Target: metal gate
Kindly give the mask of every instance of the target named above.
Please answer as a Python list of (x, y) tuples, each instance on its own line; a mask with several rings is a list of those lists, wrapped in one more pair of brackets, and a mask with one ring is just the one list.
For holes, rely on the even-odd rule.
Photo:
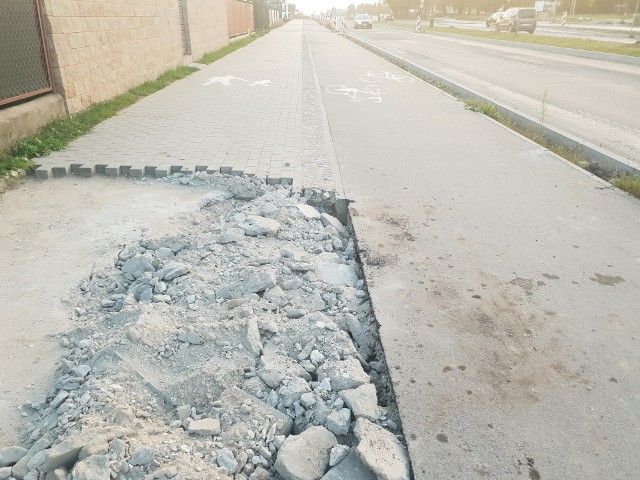
[(41, 12), (38, 0), (0, 0), (0, 106), (52, 91), (51, 73), (43, 37)]

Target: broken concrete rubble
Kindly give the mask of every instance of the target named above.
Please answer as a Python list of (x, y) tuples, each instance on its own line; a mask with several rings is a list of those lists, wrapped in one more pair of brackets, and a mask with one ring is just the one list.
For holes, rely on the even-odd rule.
[(329, 455), (332, 448), (337, 442), (335, 436), (323, 427), (311, 427), (299, 435), (293, 435), (287, 438), (281, 448), (275, 466), (276, 470), (283, 480), (319, 480), (329, 467)]
[[(190, 183), (212, 187), (216, 193), (205, 197), (192, 217), (186, 216), (180, 234), (159, 238), (144, 238), (113, 252), (115, 268), (96, 272), (82, 285), (74, 311), (79, 326), (61, 339), (67, 347), (54, 391), (26, 406), (32, 447), (28, 451), (16, 450), (9, 464), (14, 477), (107, 478), (134, 480), (141, 478), (265, 479), (312, 478), (357, 471), (354, 480), (369, 479), (377, 465), (365, 466), (358, 456), (355, 468), (346, 462), (366, 438), (355, 438), (351, 419), (370, 419), (379, 429), (397, 427), (398, 419), (370, 304), (347, 230), (322, 208), (306, 205), (302, 196), (284, 187), (269, 187), (255, 180), (198, 173), (188, 177)], [(300, 465), (299, 445), (303, 445), (310, 465)], [(0, 449), (0, 461), (5, 462), (6, 452)], [(188, 473), (178, 466), (189, 464)]]
[(404, 445), (390, 432), (365, 419), (359, 418), (354, 429), (354, 433), (359, 442), (355, 450), (359, 459), (381, 480), (410, 480), (410, 467), (408, 454)]

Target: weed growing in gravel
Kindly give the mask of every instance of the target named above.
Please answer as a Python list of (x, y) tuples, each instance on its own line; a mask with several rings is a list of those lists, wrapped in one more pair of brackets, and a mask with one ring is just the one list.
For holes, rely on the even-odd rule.
[(502, 122), (502, 117), (497, 110), (496, 106), (493, 104), (475, 99), (470, 99), (468, 98), (463, 100), (465, 105), (465, 108), (472, 111), (481, 113), (489, 117)]
[(640, 177), (632, 175), (624, 175), (619, 177), (618, 177), (611, 180), (612, 185), (625, 191), (638, 198), (640, 198)]

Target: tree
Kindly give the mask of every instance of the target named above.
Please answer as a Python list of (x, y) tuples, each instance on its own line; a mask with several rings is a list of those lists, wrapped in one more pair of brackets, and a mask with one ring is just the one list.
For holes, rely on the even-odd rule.
[(353, 4), (349, 4), (347, 8), (347, 16), (354, 16), (356, 12), (356, 6), (352, 3)]
[(404, 18), (408, 17), (408, 13), (410, 9), (418, 7), (420, 1), (412, 0), (387, 0), (386, 2), (389, 6), (393, 12), (396, 17)]

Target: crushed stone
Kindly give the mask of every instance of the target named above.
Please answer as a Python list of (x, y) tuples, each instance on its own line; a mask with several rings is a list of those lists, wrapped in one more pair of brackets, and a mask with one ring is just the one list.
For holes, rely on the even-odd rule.
[[(91, 272), (79, 286), (76, 304), (69, 309), (76, 327), (59, 338), (64, 353), (55, 380), (55, 389), (20, 408), (28, 420), (23, 445), (0, 448), (0, 475), (17, 479), (144, 479), (271, 480), (295, 478), (343, 478), (351, 472), (359, 478), (409, 478), (408, 459), (372, 308), (350, 233), (332, 213), (334, 194), (316, 189), (299, 193), (286, 186), (270, 186), (256, 179), (198, 172), (145, 181), (167, 182), (203, 190), (203, 196), (191, 215), (183, 218), (181, 234), (159, 238), (142, 238), (113, 251), (113, 267)], [(378, 461), (385, 449), (402, 458), (392, 475)]]

